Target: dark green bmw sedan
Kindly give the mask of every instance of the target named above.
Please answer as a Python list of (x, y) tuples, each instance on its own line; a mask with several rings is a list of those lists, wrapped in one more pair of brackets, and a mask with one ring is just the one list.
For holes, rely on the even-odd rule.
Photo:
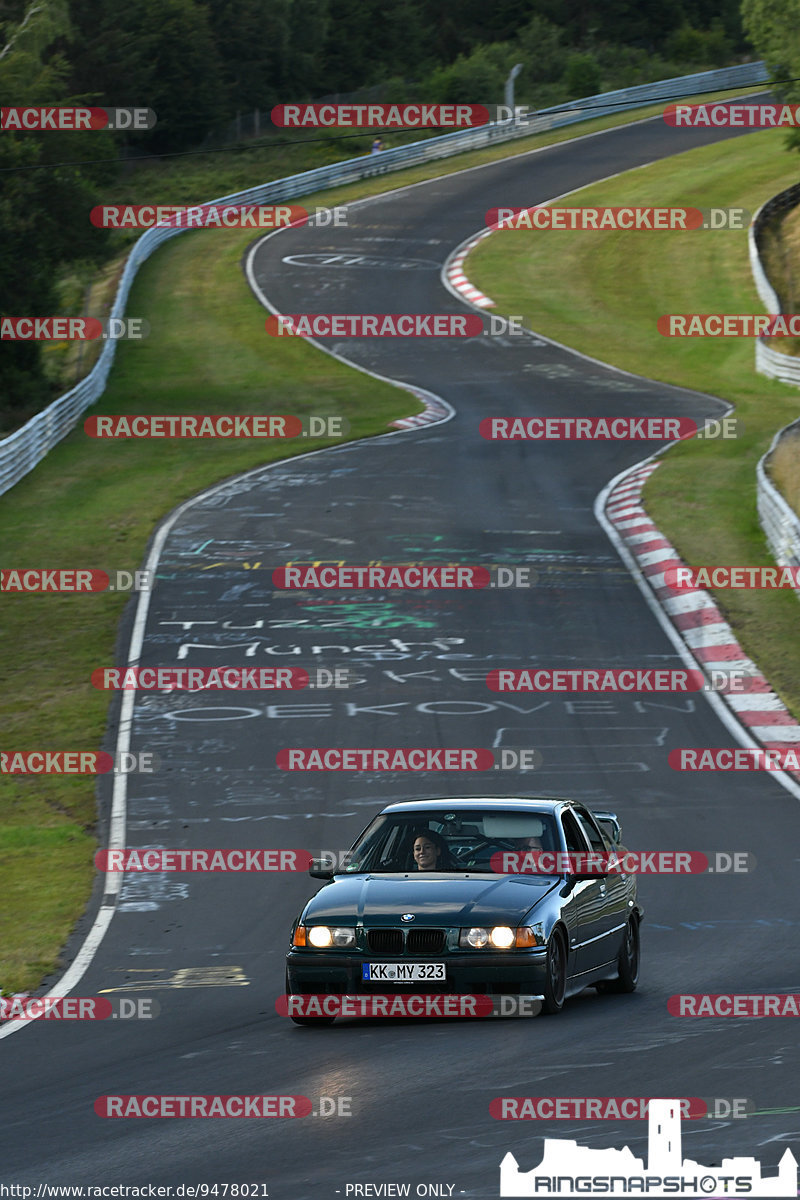
[(640, 909), (636, 877), (614, 867), (622, 834), (614, 813), (594, 813), (567, 798), (424, 799), (390, 805), (374, 818), (357, 840), (340, 869), (312, 865), (311, 875), (326, 881), (294, 922), (287, 964), (288, 1013), (297, 1024), (331, 1023), (330, 1005), (311, 1017), (295, 997), (425, 993), (522, 996), (538, 1000), (544, 1013), (559, 1013), (566, 998), (588, 987), (631, 993), (638, 983)]

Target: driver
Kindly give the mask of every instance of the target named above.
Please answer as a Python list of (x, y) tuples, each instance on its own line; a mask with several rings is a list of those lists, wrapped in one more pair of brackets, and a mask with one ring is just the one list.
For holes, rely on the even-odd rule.
[(446, 842), (438, 833), (428, 830), (418, 832), (413, 844), (413, 855), (416, 869), (420, 871), (427, 871), (448, 870), (451, 866), (450, 852)]

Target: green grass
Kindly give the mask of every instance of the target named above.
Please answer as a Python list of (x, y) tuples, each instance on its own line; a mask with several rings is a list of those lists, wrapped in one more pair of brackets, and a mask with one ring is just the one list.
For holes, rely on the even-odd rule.
[[(140, 270), (128, 311), (147, 316), (153, 331), (146, 341), (121, 344), (107, 393), (90, 412), (335, 413), (347, 417), (354, 439), (385, 431), (392, 420), (419, 409), (413, 397), (341, 364), (298, 339), (269, 339), (263, 330), (264, 311), (250, 293), (240, 268), (241, 255), (253, 234), (212, 230), (184, 235), (168, 243)], [(320, 439), (269, 443), (250, 441), (102, 441), (87, 438), (80, 426), (0, 502), (0, 561), (5, 566), (92, 566), (107, 570), (138, 568), (154, 526), (174, 505), (224, 477), (328, 443)], [(90, 893), (95, 815), (94, 781), (88, 778), (1, 776), (0, 781), (0, 854), (3, 864), (4, 899), (0, 948), (0, 985), (6, 991), (31, 988), (56, 965), (57, 955)], [(1, 709), (4, 749), (98, 749), (106, 724), (109, 696), (90, 687), (91, 669), (113, 663), (116, 630), (125, 600), (121, 595), (6, 595), (0, 603), (0, 634), (5, 684)]]
[[(755, 467), (777, 429), (800, 415), (800, 392), (755, 374), (753, 339), (665, 338), (656, 331), (657, 317), (670, 312), (763, 312), (749, 269), (746, 233), (730, 231), (644, 232), (510, 231), (487, 238), (472, 254), (466, 268), (471, 281), (495, 300), (499, 312), (524, 315), (526, 325), (596, 358), (652, 378), (697, 389), (732, 401), (745, 432), (733, 441), (685, 442), (671, 450), (646, 487), (645, 504), (653, 519), (689, 564), (771, 564), (756, 513)], [(797, 155), (785, 150), (781, 131), (765, 131), (690, 152), (576, 192), (562, 205), (653, 205), (740, 206), (752, 212), (766, 199), (797, 180)], [(747, 653), (755, 659), (794, 714), (800, 718), (800, 646), (798, 601), (792, 592), (720, 591), (714, 595)]]

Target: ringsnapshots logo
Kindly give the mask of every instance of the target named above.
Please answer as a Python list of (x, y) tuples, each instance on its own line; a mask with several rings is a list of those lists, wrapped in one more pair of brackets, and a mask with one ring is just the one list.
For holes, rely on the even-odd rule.
[(764, 1176), (759, 1162), (753, 1157), (724, 1158), (720, 1167), (706, 1167), (693, 1160), (683, 1158), (681, 1132), (681, 1099), (652, 1098), (648, 1110), (648, 1161), (634, 1156), (627, 1146), (621, 1150), (584, 1148), (574, 1140), (545, 1139), (541, 1163), (531, 1170), (521, 1171), (515, 1155), (508, 1151), (500, 1165), (500, 1197), (584, 1197), (588, 1194), (623, 1195), (632, 1194), (654, 1197), (680, 1196), (692, 1200), (714, 1196), (782, 1198), (797, 1196), (797, 1160), (789, 1147), (783, 1154), (776, 1175)]

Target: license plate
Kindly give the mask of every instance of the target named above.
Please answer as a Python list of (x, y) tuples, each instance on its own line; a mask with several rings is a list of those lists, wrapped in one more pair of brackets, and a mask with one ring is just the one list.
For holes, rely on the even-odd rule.
[(399, 963), (362, 963), (362, 979), (366, 982), (411, 982), (442, 981), (446, 979), (446, 963), (435, 963), (413, 964)]

